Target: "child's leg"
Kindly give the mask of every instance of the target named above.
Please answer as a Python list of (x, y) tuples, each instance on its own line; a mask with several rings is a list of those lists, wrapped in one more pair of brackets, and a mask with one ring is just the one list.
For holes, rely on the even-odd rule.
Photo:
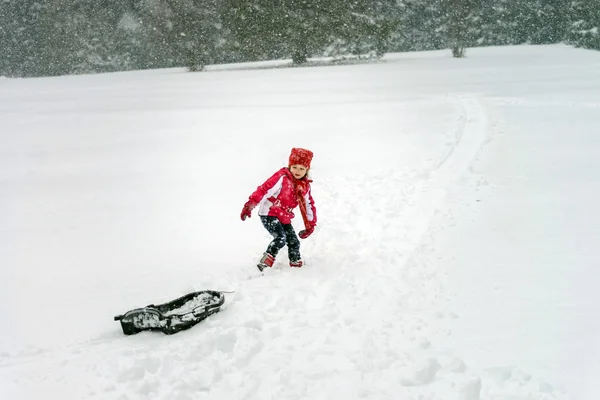
[(263, 225), (267, 230), (274, 238), (270, 243), (267, 248), (266, 252), (270, 254), (275, 257), (278, 253), (280, 249), (286, 245), (286, 233), (283, 226), (279, 220), (275, 217), (265, 216), (261, 216), (261, 221)]
[(300, 252), (300, 242), (296, 233), (293, 228), (292, 224), (283, 224), (282, 229), (284, 230), (287, 242), (289, 259), (292, 263), (300, 261), (301, 257)]

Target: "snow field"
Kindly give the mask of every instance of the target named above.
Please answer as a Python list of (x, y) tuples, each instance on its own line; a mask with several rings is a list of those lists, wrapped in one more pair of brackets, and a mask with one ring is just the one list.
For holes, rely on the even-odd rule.
[[(52, 397), (67, 399), (305, 399), (356, 398), (364, 399), (551, 400), (571, 398), (541, 376), (552, 375), (539, 364), (519, 366), (520, 341), (493, 341), (496, 335), (519, 333), (500, 306), (481, 302), (491, 290), (483, 273), (475, 279), (474, 271), (497, 273), (493, 241), (512, 233), (490, 238), (480, 226), (503, 208), (485, 206), (502, 191), (495, 171), (515, 175), (511, 168), (528, 157), (526, 148), (518, 148), (513, 159), (497, 144), (513, 138), (515, 115), (506, 110), (516, 106), (520, 126), (536, 126), (546, 115), (527, 116), (530, 108), (594, 113), (598, 102), (593, 93), (548, 60), (578, 53), (581, 66), (596, 59), (587, 52), (547, 45), (543, 47), (480, 49), (461, 65), (438, 52), (390, 56), (382, 63), (334, 67), (224, 71), (190, 74), (174, 70), (2, 82), (7, 91), (0, 93), (0, 113), (3, 124), (0, 170), (3, 218), (1, 285), (0, 397), (20, 400)], [(255, 216), (242, 224), (238, 218), (242, 204), (253, 189), (284, 163), (293, 145), (314, 150), (313, 187), (320, 222), (316, 232), (301, 244), (306, 267), (289, 269), (284, 249), (274, 268), (258, 279), (248, 279), (269, 238)], [(125, 338), (111, 316), (151, 303), (157, 304), (200, 289), (235, 290), (224, 310), (191, 329), (173, 336), (146, 332)], [(561, 78), (570, 96), (552, 93), (544, 83)], [(595, 153), (568, 142), (574, 155)], [(526, 306), (527, 299), (520, 298), (508, 306), (513, 311)], [(524, 276), (515, 270), (499, 286)], [(517, 191), (498, 199), (515, 201), (522, 192)], [(512, 261), (516, 263), (529, 249), (521, 248)], [(497, 301), (507, 301), (506, 290), (500, 290)], [(585, 298), (573, 306), (588, 307)], [(591, 77), (583, 67), (578, 76)], [(550, 353), (556, 346), (540, 347)]]

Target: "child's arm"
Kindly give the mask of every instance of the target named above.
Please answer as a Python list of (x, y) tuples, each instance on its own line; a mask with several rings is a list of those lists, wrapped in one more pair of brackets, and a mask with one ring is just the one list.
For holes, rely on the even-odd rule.
[(281, 185), (281, 181), (284, 173), (282, 169), (268, 179), (261, 185), (250, 195), (249, 200), (245, 204), (242, 211), (241, 216), (243, 222), (246, 218), (251, 218), (251, 212), (262, 199), (269, 193), (274, 193), (277, 189), (278, 185)]
[(256, 205), (256, 204), (260, 203), (263, 198), (270, 192), (275, 192), (277, 187), (281, 186), (281, 182), (283, 178), (284, 173), (280, 170), (273, 175), (269, 178), (262, 184), (250, 195), (249, 200)]
[(317, 223), (317, 212), (314, 200), (311, 194), (311, 192), (310, 187), (309, 189), (304, 197), (305, 197), (305, 201), (307, 205), (307, 218), (310, 222), (313, 228), (313, 230)]
[[(304, 203), (306, 206), (303, 211), (303, 215), (305, 224), (305, 229), (299, 232), (299, 236), (301, 239), (305, 239), (313, 233), (316, 226), (317, 220), (316, 206), (312, 197), (310, 187), (307, 192), (303, 197)], [(304, 215), (305, 211), (306, 215)]]

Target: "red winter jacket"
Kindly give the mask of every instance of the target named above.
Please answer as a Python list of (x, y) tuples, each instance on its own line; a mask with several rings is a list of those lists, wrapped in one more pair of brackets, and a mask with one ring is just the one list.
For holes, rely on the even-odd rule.
[(311, 194), (310, 180), (306, 177), (299, 179), (295, 179), (289, 169), (285, 167), (278, 171), (261, 185), (257, 189), (249, 198), (253, 203), (258, 204), (258, 216), (275, 216), (284, 224), (290, 224), (294, 216), (293, 209), (298, 206), (298, 196), (302, 196), (306, 205), (307, 219), (314, 229), (316, 225), (317, 219), (315, 204)]

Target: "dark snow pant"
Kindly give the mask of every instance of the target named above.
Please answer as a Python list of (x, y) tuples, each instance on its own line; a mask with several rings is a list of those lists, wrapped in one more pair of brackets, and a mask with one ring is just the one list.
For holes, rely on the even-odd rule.
[(292, 224), (282, 224), (277, 217), (265, 216), (260, 216), (263, 225), (274, 238), (267, 247), (267, 253), (268, 253), (275, 257), (282, 248), (287, 244), (289, 260), (293, 262), (299, 261), (301, 259), (300, 252), (300, 242), (293, 228)]

